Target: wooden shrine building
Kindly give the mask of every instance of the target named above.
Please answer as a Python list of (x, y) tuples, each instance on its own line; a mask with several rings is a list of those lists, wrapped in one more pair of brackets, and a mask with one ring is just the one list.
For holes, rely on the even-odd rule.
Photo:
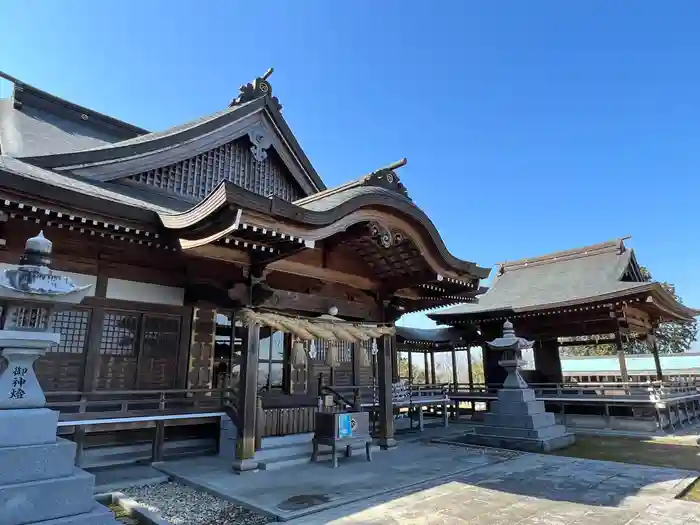
[[(505, 320), (511, 319), (519, 336), (536, 340), (534, 355), (537, 372), (531, 380), (542, 383), (561, 383), (563, 379), (559, 351), (560, 345), (577, 344), (561, 341), (579, 336), (598, 336), (596, 344), (615, 344), (620, 352), (624, 340), (635, 338), (646, 339), (656, 359), (657, 378), (661, 379), (662, 373), (654, 336), (656, 327), (663, 322), (691, 322), (700, 312), (680, 304), (659, 282), (646, 282), (633, 250), (626, 247), (622, 239), (547, 255), (500, 264), (490, 289), (478, 298), (478, 303), (459, 305), (430, 314), (430, 318), (447, 326), (477, 328), (482, 343), (498, 336)], [(497, 364), (498, 356), (491, 352), (484, 352), (484, 367), (487, 384), (501, 384), (506, 372)], [(595, 344), (590, 340), (585, 344)]]
[(394, 365), (395, 375), (394, 380), (406, 379), (410, 385), (418, 382), (413, 376), (414, 370), (414, 358), (422, 355), (423, 363), (419, 361), (418, 366), (424, 369), (424, 385), (438, 386), (439, 382), (436, 372), (436, 354), (443, 353), (450, 353), (449, 366), (451, 373), (449, 382), (454, 390), (458, 389), (459, 380), (456, 351), (466, 351), (468, 368), (469, 384), (473, 384), (471, 361), (471, 346), (479, 345), (479, 335), (475, 327), (470, 326), (426, 329), (396, 326), (396, 343), (397, 355), (405, 352), (407, 361), (407, 375), (401, 379), (398, 374), (398, 365)]
[[(36, 371), (46, 393), (119, 399), (138, 391), (161, 392), (212, 389), (227, 384), (235, 395), (231, 412), (239, 431), (238, 460), (250, 458), (254, 451), (256, 396), (269, 417), (275, 410), (317, 406), (318, 385), (333, 378), (333, 386), (366, 387), (377, 385), (382, 444), (392, 445), (391, 388), (395, 320), (404, 313), (464, 302), (472, 299), (489, 270), (452, 256), (429, 218), (415, 205), (396, 172), (405, 160), (328, 190), (289, 128), (268, 79), (269, 73), (241, 87), (238, 97), (211, 115), (155, 133), (61, 99), (2, 73), (15, 86), (11, 97), (0, 101), (0, 262), (17, 265), (26, 239), (42, 231), (54, 244), (54, 269), (69, 272), (78, 284), (92, 284), (92, 294), (80, 307), (56, 314), (55, 329), (62, 333), (62, 343), (37, 362)], [(297, 423), (288, 428), (306, 431)]]

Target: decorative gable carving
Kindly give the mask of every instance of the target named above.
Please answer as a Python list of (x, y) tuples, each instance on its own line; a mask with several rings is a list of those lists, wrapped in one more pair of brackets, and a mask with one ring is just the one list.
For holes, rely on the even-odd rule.
[(263, 126), (254, 126), (245, 136), (185, 160), (151, 170), (129, 177), (130, 180), (190, 199), (198, 201), (203, 199), (215, 189), (221, 181), (227, 180), (257, 194), (268, 197), (273, 195), (290, 202), (299, 199), (304, 195), (301, 189), (271, 146), (271, 139)]

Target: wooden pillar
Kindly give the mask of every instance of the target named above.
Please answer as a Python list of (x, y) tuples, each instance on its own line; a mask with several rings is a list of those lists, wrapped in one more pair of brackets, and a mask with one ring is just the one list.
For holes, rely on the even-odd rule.
[(435, 359), (435, 353), (431, 352), (431, 382), (433, 385), (437, 384), (436, 374)]
[(255, 453), (257, 380), (258, 370), (259, 335), (260, 326), (251, 322), (243, 332), (241, 371), (238, 395), (238, 409), (239, 425), (233, 469), (239, 473), (257, 468), (257, 463), (253, 460)]
[(430, 378), (428, 352), (424, 350), (424, 382), (426, 385), (430, 384)]
[(618, 330), (615, 335), (617, 351), (618, 360), (619, 360), (620, 371), (621, 377), (623, 382), (629, 382), (629, 377), (626, 364), (626, 359), (622, 344), (622, 337), (620, 332)]
[(413, 380), (412, 361), (412, 356), (413, 352), (409, 350), (407, 353), (408, 355), (408, 380), (409, 384), (413, 384)]
[(453, 383), (454, 387), (453, 388), (455, 392), (458, 390), (458, 371), (457, 366), (456, 351), (453, 344), (451, 352), (452, 363), (453, 375)]
[(384, 335), (378, 341), (378, 352), (377, 356), (378, 368), (379, 404), (380, 426), (380, 431), (379, 444), (382, 449), (388, 449), (396, 446), (396, 442), (394, 438), (394, 425), (392, 391), (392, 364), (395, 345), (395, 336)]
[(563, 375), (561, 365), (561, 361), (559, 353), (559, 342), (555, 337), (550, 339), (540, 340), (535, 342), (534, 349), (535, 366), (544, 383), (563, 383)]
[(104, 320), (104, 308), (101, 306), (96, 306), (92, 311), (90, 318), (89, 332), (85, 359), (84, 374), (82, 388), (82, 392), (94, 392), (97, 388), (97, 379), (100, 362), (100, 346)]
[(663, 372), (659, 355), (658, 350), (656, 335), (655, 329), (653, 327), (651, 331), (647, 336), (647, 344), (649, 347), (654, 359), (656, 372), (656, 381), (663, 381)]
[(191, 342), (191, 338), (193, 315), (193, 307), (186, 307), (183, 313), (180, 331), (180, 339), (178, 349), (177, 366), (176, 373), (175, 388), (184, 389), (187, 387), (187, 381)]
[(468, 378), (470, 390), (473, 389), (473, 372), (471, 354), (471, 347), (467, 348), (468, 371)]
[[(491, 385), (500, 388), (507, 377), (507, 372), (498, 362), (500, 359), (500, 352), (489, 350), (485, 342), (482, 346), (482, 355), (484, 370), (484, 380), (487, 385)], [(492, 341), (497, 338), (502, 336), (502, 329), (503, 323), (496, 321), (497, 322), (484, 323), (480, 325), (481, 334), (484, 342)], [(517, 335), (517, 324), (515, 328)]]

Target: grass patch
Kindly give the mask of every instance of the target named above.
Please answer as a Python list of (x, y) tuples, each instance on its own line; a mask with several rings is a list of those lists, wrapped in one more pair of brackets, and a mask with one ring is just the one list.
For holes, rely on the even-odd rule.
[(577, 436), (577, 442), (568, 448), (555, 451), (553, 455), (590, 459), (603, 460), (660, 467), (666, 467), (700, 471), (700, 448), (695, 442), (695, 438), (681, 437), (669, 437), (650, 439), (639, 439), (620, 437), (599, 437)]
[(682, 499), (693, 502), (700, 503), (700, 479), (696, 479), (693, 483), (685, 492), (682, 496)]

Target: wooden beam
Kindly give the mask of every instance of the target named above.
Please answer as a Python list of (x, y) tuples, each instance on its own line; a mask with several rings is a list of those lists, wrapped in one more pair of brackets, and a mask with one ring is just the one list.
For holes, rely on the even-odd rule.
[[(308, 277), (323, 281), (344, 284), (362, 290), (375, 291), (379, 289), (380, 283), (371, 279), (334, 270), (288, 260), (281, 260), (268, 265), (267, 270)], [(251, 262), (247, 253), (215, 245), (206, 245), (186, 251), (186, 253), (237, 264), (244, 266), (250, 266)]]
[(320, 314), (326, 314), (333, 305), (338, 309), (338, 315), (344, 318), (350, 318), (370, 320), (378, 318), (378, 313), (376, 305), (368, 302), (363, 302), (351, 301), (343, 299), (283, 290), (273, 290), (271, 296), (259, 305), (260, 307), (286, 311), (292, 310)]

